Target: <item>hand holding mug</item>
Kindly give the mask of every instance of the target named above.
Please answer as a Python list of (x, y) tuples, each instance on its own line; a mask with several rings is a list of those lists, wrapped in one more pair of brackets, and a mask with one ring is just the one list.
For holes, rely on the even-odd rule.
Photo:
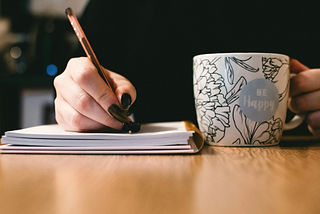
[(289, 107), (292, 112), (297, 113), (307, 113), (306, 117), (306, 121), (309, 129), (312, 134), (317, 137), (320, 137), (320, 80), (320, 69), (310, 69), (306, 66), (302, 64), (298, 61), (292, 58), (290, 62), (290, 67), (291, 73), (294, 73), (295, 75), (291, 80), (290, 96), (289, 101)]

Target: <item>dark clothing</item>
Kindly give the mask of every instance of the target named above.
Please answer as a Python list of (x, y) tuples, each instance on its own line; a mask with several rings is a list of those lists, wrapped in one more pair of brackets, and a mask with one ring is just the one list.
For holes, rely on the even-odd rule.
[(312, 2), (284, 0), (286, 1), (205, 1), (201, 0), (193, 1), (161, 1), (154, 0), (126, 1), (92, 0), (88, 5), (80, 21), (89, 40), (101, 64), (107, 68), (121, 74), (129, 79), (137, 89), (137, 100), (134, 107), (136, 121), (143, 122), (183, 120), (190, 120), (196, 122), (193, 94), (192, 61), (193, 56), (203, 53), (234, 52), (274, 52), (286, 54), (299, 60), (309, 66), (318, 66), (318, 54), (320, 50), (320, 33), (318, 29), (320, 19), (318, 15), (319, 1)]

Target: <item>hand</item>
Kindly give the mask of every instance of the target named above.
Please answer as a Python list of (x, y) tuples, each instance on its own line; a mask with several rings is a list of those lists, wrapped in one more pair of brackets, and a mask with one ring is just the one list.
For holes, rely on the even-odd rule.
[(306, 117), (306, 121), (308, 125), (308, 128), (313, 135), (320, 138), (320, 80), (320, 69), (310, 69), (306, 66), (302, 64), (298, 61), (294, 59), (291, 59), (290, 64), (291, 73), (298, 74), (291, 79), (289, 106), (290, 110), (295, 113), (307, 113)]
[(136, 91), (134, 87), (127, 79), (120, 75), (103, 68), (103, 72), (108, 72), (113, 82), (111, 84), (114, 91), (109, 87), (99, 75), (98, 71), (89, 59), (85, 57), (80, 58), (74, 58), (69, 61), (65, 70), (62, 74), (56, 77), (54, 81), (54, 86), (56, 90), (57, 94), (55, 101), (56, 120), (61, 125), (63, 129), (70, 131), (80, 131), (100, 129), (106, 126), (116, 129), (121, 129), (124, 125), (109, 114), (112, 111), (122, 111), (121, 108), (116, 108), (122, 104), (123, 108), (127, 109), (136, 99)]

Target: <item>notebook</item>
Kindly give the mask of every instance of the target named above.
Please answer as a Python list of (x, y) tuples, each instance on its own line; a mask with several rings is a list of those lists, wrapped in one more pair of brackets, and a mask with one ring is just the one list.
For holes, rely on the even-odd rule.
[(192, 153), (196, 153), (200, 151), (204, 143), (204, 141), (201, 133), (194, 124), (188, 121), (180, 121), (178, 122), (166, 122), (142, 124), (141, 129), (138, 133), (123, 133), (107, 131), (93, 132), (71, 132), (65, 131), (57, 124), (37, 126), (33, 127), (5, 132), (1, 139), (2, 146), (0, 146), (0, 153), (5, 153), (44, 154), (169, 154)]

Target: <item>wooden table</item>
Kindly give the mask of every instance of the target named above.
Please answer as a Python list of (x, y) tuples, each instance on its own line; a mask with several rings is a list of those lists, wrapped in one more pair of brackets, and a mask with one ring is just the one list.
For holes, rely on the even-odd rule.
[(320, 142), (311, 138), (286, 137), (279, 146), (246, 148), (232, 147), (215, 147), (205, 146), (200, 154), (194, 155), (0, 155), (0, 213), (7, 214), (15, 213), (50, 214), (90, 213), (94, 214), (105, 213), (198, 213), (282, 213), (320, 213)]

